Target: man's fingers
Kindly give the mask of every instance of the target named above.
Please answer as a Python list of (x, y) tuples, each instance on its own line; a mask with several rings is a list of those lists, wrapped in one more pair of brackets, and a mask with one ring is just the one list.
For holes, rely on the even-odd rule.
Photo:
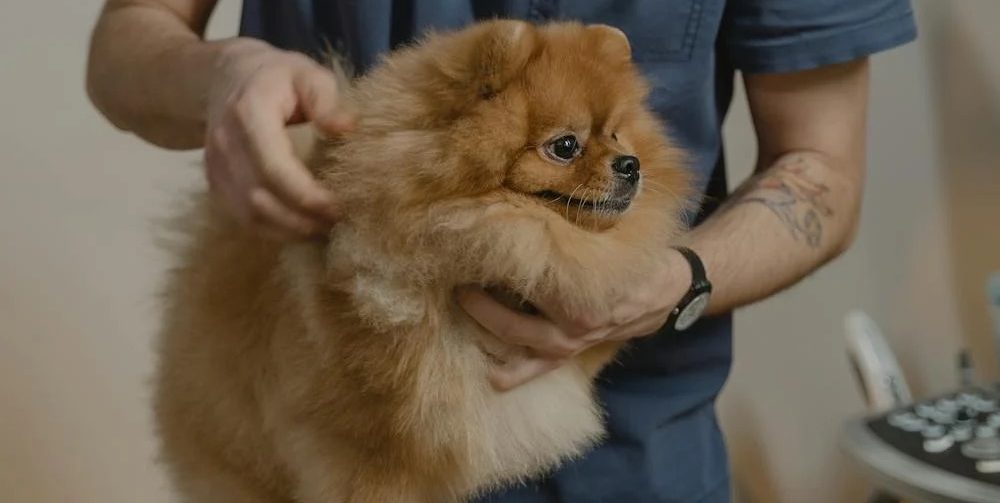
[(225, 166), (209, 160), (218, 156), (212, 153), (211, 149), (206, 149), (206, 163), (205, 172), (210, 190), (215, 196), (221, 199), (222, 203), (237, 220), (246, 225), (251, 221), (249, 206), (244, 204), (237, 190), (237, 186), (231, 178)]
[(506, 391), (521, 385), (546, 373), (562, 365), (564, 361), (532, 357), (515, 359), (502, 365), (491, 368), (489, 378), (491, 384), (497, 391)]
[(548, 319), (558, 326), (563, 332), (575, 338), (583, 337), (588, 340), (600, 339), (600, 334), (606, 334), (612, 327), (610, 320), (592, 311), (581, 311), (570, 313), (566, 311), (562, 302), (558, 297), (546, 296), (535, 301), (535, 305), (544, 315)]
[(544, 357), (562, 359), (571, 356), (583, 348), (586, 343), (566, 336), (558, 327), (544, 319), (527, 315), (511, 310), (491, 297), (482, 288), (462, 287), (457, 290), (457, 299), (461, 307), (484, 328), (506, 343), (510, 344), (530, 347)]
[(340, 216), (334, 195), (319, 182), (296, 154), (285, 126), (307, 119), (318, 122), (323, 130), (349, 125), (349, 108), (344, 104), (334, 75), (304, 55), (276, 50), (257, 50), (230, 59), (220, 74), (223, 79), (214, 83), (210, 97), (205, 159), (213, 191), (221, 195), (237, 217), (249, 226), (270, 228), (263, 234), (274, 235), (276, 229), (299, 237), (306, 232), (314, 232)]
[(662, 328), (668, 316), (669, 312), (660, 312), (658, 311), (642, 316), (628, 324), (619, 326), (607, 334), (606, 340), (617, 340), (622, 341), (629, 340), (633, 338), (647, 336), (655, 333)]
[(355, 119), (353, 109), (348, 101), (340, 91), (338, 83), (332, 72), (317, 66), (313, 70), (298, 72), (293, 79), (293, 85), (300, 100), (301, 108), (306, 117), (322, 130), (328, 133), (335, 133), (344, 131), (353, 127)]
[(339, 215), (333, 195), (319, 184), (312, 174), (294, 154), (293, 146), (285, 128), (284, 119), (276, 115), (266, 114), (261, 110), (265, 107), (244, 106), (240, 116), (241, 128), (244, 133), (245, 146), (253, 162), (257, 163), (262, 180), (281, 200), (284, 204), (298, 211), (334, 221)]
[(265, 188), (260, 185), (260, 181), (246, 165), (250, 162), (245, 152), (233, 148), (224, 131), (210, 137), (205, 150), (205, 168), (210, 190), (218, 195), (231, 212), (241, 223), (266, 237), (277, 239), (287, 239), (300, 238), (314, 234), (322, 230), (325, 226), (322, 221), (294, 211), (283, 204)]
[(323, 231), (326, 226), (320, 221), (307, 215), (293, 211), (279, 201), (276, 197), (263, 187), (251, 188), (249, 195), (250, 205), (260, 218), (291, 233), (304, 237), (314, 235)]

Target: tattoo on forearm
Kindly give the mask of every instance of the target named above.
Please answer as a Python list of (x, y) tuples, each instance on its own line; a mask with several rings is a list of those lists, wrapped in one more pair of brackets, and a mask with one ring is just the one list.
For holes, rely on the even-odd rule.
[(822, 242), (824, 219), (833, 215), (833, 209), (825, 202), (830, 190), (828, 186), (818, 181), (808, 173), (807, 160), (799, 155), (782, 161), (733, 197), (733, 204), (756, 203), (763, 205), (772, 211), (784, 224), (796, 241), (802, 240), (811, 248), (818, 248)]

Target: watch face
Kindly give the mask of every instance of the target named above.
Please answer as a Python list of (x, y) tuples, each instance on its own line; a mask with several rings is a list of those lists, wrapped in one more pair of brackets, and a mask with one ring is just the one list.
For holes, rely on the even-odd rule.
[(699, 319), (707, 306), (710, 296), (710, 292), (705, 292), (698, 295), (689, 302), (682, 310), (679, 314), (675, 323), (675, 329), (679, 331), (685, 330), (690, 327), (693, 323)]

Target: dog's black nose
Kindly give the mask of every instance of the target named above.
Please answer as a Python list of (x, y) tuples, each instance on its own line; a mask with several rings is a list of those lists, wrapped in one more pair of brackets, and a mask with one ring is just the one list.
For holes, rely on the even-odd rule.
[(616, 157), (612, 163), (612, 168), (615, 174), (633, 183), (637, 181), (639, 177), (639, 171), (640, 165), (637, 157), (628, 155)]

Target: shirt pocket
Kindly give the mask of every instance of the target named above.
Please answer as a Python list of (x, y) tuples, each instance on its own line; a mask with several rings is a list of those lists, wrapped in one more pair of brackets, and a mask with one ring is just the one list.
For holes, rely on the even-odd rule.
[(685, 62), (689, 60), (696, 45), (701, 24), (705, 0), (618, 0), (614, 1), (591, 1), (574, 4), (574, 15), (586, 23), (602, 23), (614, 26), (625, 32), (631, 44), (633, 59), (637, 62)]

